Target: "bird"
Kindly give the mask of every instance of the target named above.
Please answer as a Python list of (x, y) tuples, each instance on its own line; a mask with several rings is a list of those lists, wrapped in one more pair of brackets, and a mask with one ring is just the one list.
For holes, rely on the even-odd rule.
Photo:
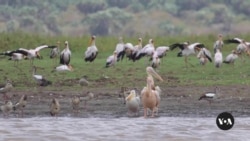
[(36, 74), (36, 71), (38, 67), (34, 66), (33, 67), (33, 74), (32, 75), (33, 77), (36, 81), (39, 86), (47, 86), (52, 84), (52, 82), (48, 80), (43, 76), (42, 75)]
[(158, 86), (155, 87), (157, 101), (156, 105), (156, 109), (155, 112), (156, 110), (156, 115), (158, 115), (159, 107), (161, 99), (161, 95), (162, 91), (160, 87)]
[(201, 100), (207, 100), (209, 103), (210, 105), (212, 101), (220, 96), (219, 91), (218, 93), (219, 89), (217, 86), (216, 86), (214, 90), (214, 92), (206, 92), (200, 96), (199, 100), (198, 98), (199, 102)]
[(94, 98), (94, 94), (93, 93), (88, 91), (87, 94), (88, 95), (84, 97), (80, 97), (80, 100), (83, 101), (84, 101), (84, 108), (87, 109), (87, 101), (89, 101)]
[(3, 96), (4, 101), (8, 100), (9, 98), (7, 94), (9, 92), (13, 89), (13, 86), (10, 80), (7, 80), (5, 86), (0, 88), (0, 93), (4, 95)]
[(154, 53), (155, 49), (154, 44), (154, 40), (153, 39), (149, 39), (149, 43), (143, 47), (143, 48), (139, 50), (139, 53), (138, 51), (135, 57), (135, 60), (139, 60), (141, 57), (146, 56), (150, 56)]
[(233, 66), (235, 61), (238, 57), (238, 52), (237, 54), (236, 50), (232, 50), (232, 52), (228, 55), (226, 57), (224, 61), (222, 62), (228, 64), (233, 64)]
[(124, 45), (124, 50), (125, 54), (128, 59), (129, 60), (133, 60), (133, 53), (135, 50), (135, 49), (132, 43), (127, 43), (125, 44)]
[(155, 51), (157, 54), (159, 58), (161, 58), (165, 56), (166, 56), (167, 51), (169, 51), (169, 47), (167, 46), (160, 46), (156, 48)]
[(214, 56), (214, 64), (216, 68), (220, 68), (223, 62), (223, 56), (220, 50), (218, 49), (216, 49), (216, 52)]
[(199, 60), (201, 65), (205, 65), (208, 61), (212, 62), (212, 57), (211, 53), (208, 49), (204, 48), (200, 48), (202, 49), (199, 49), (199, 54), (198, 52), (197, 57)]
[(14, 66), (17, 66), (18, 62), (23, 59), (26, 58), (24, 57), (26, 56), (21, 53), (17, 53), (16, 49), (15, 51), (8, 51), (1, 53), (0, 54), (1, 55), (9, 56), (10, 57), (9, 60), (13, 60), (14, 62)]
[(3, 116), (6, 117), (10, 114), (9, 113), (13, 110), (13, 105), (11, 101), (9, 100), (5, 101), (5, 104), (0, 107), (1, 111), (3, 112)]
[(18, 109), (19, 109), (21, 113), (21, 117), (23, 117), (23, 111), (27, 104), (27, 95), (25, 94), (23, 95), (22, 95), (19, 101), (15, 104), (14, 103), (13, 109), (14, 111)]
[(161, 62), (159, 57), (157, 55), (155, 58), (154, 56), (151, 63), (151, 67), (153, 67), (155, 69), (159, 67), (160, 66), (160, 62)]
[(89, 85), (89, 81), (86, 80), (87, 76), (83, 76), (79, 81), (79, 84), (82, 86), (88, 86)]
[(177, 43), (170, 45), (170, 49), (173, 50), (178, 47), (179, 47), (181, 51), (176, 55), (179, 57), (185, 56), (185, 61), (184, 59), (185, 63), (186, 68), (188, 63), (187, 57), (193, 54), (196, 54), (197, 51), (199, 51), (199, 49), (205, 47), (204, 44), (199, 43), (195, 43), (191, 44), (189, 42), (186, 42), (182, 43)]
[(73, 113), (76, 115), (78, 115), (79, 111), (80, 103), (80, 97), (75, 95), (75, 96), (72, 97), (71, 101)]
[(219, 49), (221, 51), (222, 48), (224, 44), (222, 37), (221, 33), (220, 35), (219, 33), (217, 41), (215, 42), (213, 46), (214, 52), (215, 53), (216, 53), (216, 49)]
[(155, 89), (154, 81), (153, 77), (154, 77), (159, 80), (162, 81), (163, 81), (163, 80), (160, 75), (156, 73), (152, 67), (147, 67), (146, 69), (147, 75), (148, 75), (146, 80), (147, 84), (147, 86), (142, 89), (141, 93), (142, 101), (144, 109), (144, 116), (146, 119), (147, 115), (147, 111), (149, 108), (152, 112), (151, 118), (152, 117), (154, 117), (155, 110), (157, 109), (157, 105), (158, 99), (157, 101), (157, 96), (156, 92), (157, 93)]
[(31, 65), (33, 65), (34, 58), (42, 59), (42, 57), (39, 52), (41, 50), (47, 48), (54, 48), (54, 45), (50, 46), (46, 45), (42, 45), (37, 47), (34, 49), (30, 49), (20, 48), (14, 52), (19, 53), (20, 53), (24, 55), (24, 56), (28, 56), (26, 57), (31, 60)]
[(69, 48), (69, 42), (67, 41), (65, 41), (65, 47), (60, 54), (60, 64), (65, 65), (69, 65), (71, 57), (71, 52)]
[(115, 50), (113, 53), (113, 55), (112, 55), (107, 58), (105, 67), (107, 68), (115, 65), (117, 61), (117, 53)]
[(53, 116), (57, 117), (60, 111), (60, 104), (58, 99), (54, 98), (53, 98), (50, 105), (50, 112), (51, 116)]
[(62, 65), (55, 67), (54, 71), (53, 69), (52, 72), (62, 72), (69, 71), (73, 71), (73, 69), (72, 65), (68, 64), (69, 65), (64, 64), (66, 65)]
[(90, 45), (85, 52), (85, 62), (89, 62), (87, 61), (92, 62), (93, 62), (97, 56), (98, 54), (98, 49), (95, 44), (96, 35), (95, 37), (94, 34), (91, 38)]
[(250, 42), (247, 42), (243, 39), (237, 38), (237, 37), (235, 38), (224, 40), (225, 44), (228, 44), (233, 43), (237, 44), (236, 50), (240, 56), (240, 58), (242, 54), (246, 52), (248, 54), (250, 54), (249, 48), (250, 46)]
[(140, 105), (140, 97), (138, 96), (137, 95), (135, 90), (131, 90), (129, 95), (127, 96), (125, 100), (126, 102), (126, 106), (128, 110), (128, 114), (131, 115), (134, 113), (136, 115), (134, 116), (139, 115)]
[(57, 43), (57, 47), (56, 45), (55, 47), (51, 49), (50, 54), (50, 58), (54, 60), (55, 60), (54, 63), (55, 65), (56, 63), (56, 61), (60, 53), (60, 41), (58, 41)]
[(125, 46), (123, 42), (123, 38), (121, 37), (119, 37), (119, 42), (116, 46), (115, 50), (117, 53), (117, 61), (121, 61), (120, 60), (122, 61), (124, 57), (125, 53)]

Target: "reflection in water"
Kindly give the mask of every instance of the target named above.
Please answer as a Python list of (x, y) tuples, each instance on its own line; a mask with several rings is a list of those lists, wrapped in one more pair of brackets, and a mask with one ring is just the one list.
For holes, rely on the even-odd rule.
[(143, 117), (137, 118), (77, 118), (61, 117), (57, 118), (43, 117), (36, 117), (34, 118), (25, 118), (21, 119), (17, 118), (0, 119), (1, 126), (0, 127), (0, 140), (9, 141), (46, 141), (53, 140), (64, 141), (107, 140), (122, 140), (126, 141), (131, 140), (144, 140), (149, 141), (153, 140), (196, 141), (205, 140), (209, 141), (214, 140), (240, 141), (238, 140), (247, 141), (250, 137), (249, 131), (250, 127), (250, 118), (235, 118), (235, 122), (234, 126), (231, 130), (225, 131), (220, 130), (217, 126), (214, 118), (184, 118), (164, 117), (148, 119), (144, 119)]

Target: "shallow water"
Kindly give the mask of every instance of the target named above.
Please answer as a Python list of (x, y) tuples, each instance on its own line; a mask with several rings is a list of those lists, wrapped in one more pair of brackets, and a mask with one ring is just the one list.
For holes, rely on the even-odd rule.
[(250, 126), (250, 118), (235, 118), (235, 123), (232, 129), (226, 131), (220, 130), (217, 126), (214, 118), (185, 118), (163, 117), (146, 119), (142, 117), (136, 118), (80, 118), (60, 117), (56, 118), (48, 117), (34, 117), (32, 118), (16, 118), (0, 119), (1, 126), (0, 127), (0, 140), (7, 141), (51, 141), (49, 140), (58, 141), (84, 141), (88, 140), (92, 141), (107, 140), (122, 140), (126, 141), (131, 140), (138, 140), (151, 141), (156, 140), (185, 141), (198, 141), (202, 140), (207, 141), (215, 140), (240, 141), (240, 140), (244, 141), (249, 140), (250, 136), (249, 132)]

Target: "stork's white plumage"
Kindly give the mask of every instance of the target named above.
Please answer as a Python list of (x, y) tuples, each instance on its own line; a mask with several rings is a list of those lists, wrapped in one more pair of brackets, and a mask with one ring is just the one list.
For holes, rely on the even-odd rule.
[(149, 39), (149, 43), (146, 45), (141, 49), (140, 50), (136, 55), (135, 59), (138, 60), (142, 57), (145, 56), (151, 56), (154, 52), (155, 50), (154, 43), (153, 39)]
[(93, 62), (97, 56), (98, 54), (98, 49), (95, 43), (96, 36), (92, 36), (91, 38), (90, 45), (85, 52), (85, 61), (87, 62), (90, 61), (88, 62)]
[(216, 53), (216, 49), (219, 49), (221, 51), (224, 44), (222, 37), (221, 33), (220, 35), (219, 33), (217, 41), (215, 42), (213, 47), (214, 51), (214, 53)]
[(212, 62), (212, 57), (211, 53), (208, 49), (204, 48), (201, 48), (198, 54), (197, 53), (197, 57), (199, 60), (201, 65), (205, 65), (208, 61)]
[(60, 43), (58, 40), (57, 45), (56, 47), (55, 45), (55, 47), (51, 49), (50, 56), (50, 58), (57, 58), (55, 57), (59, 56), (60, 52)]
[(120, 60), (122, 61), (125, 54), (125, 46), (123, 42), (123, 38), (121, 37), (119, 37), (119, 42), (116, 46), (115, 50), (117, 53), (117, 61), (121, 61)]
[(224, 41), (226, 44), (233, 43), (238, 44), (236, 48), (236, 51), (239, 53), (237, 54), (241, 54), (245, 52), (249, 52), (250, 42), (246, 42), (246, 41), (240, 38), (234, 38), (232, 39), (228, 39)]
[(223, 57), (221, 51), (218, 49), (217, 49), (215, 54), (214, 57), (214, 64), (216, 68), (220, 68), (223, 62)]
[(117, 61), (117, 54), (115, 50), (113, 54), (114, 55), (109, 56), (106, 61), (106, 66), (105, 67), (107, 68), (115, 65)]
[(224, 61), (223, 62), (223, 63), (230, 64), (234, 64), (235, 60), (238, 58), (238, 54), (235, 50), (231, 50), (233, 51), (228, 55), (226, 57)]
[(179, 57), (180, 57), (184, 56), (185, 58), (185, 64), (187, 68), (187, 64), (188, 62), (187, 57), (191, 55), (197, 53), (195, 52), (200, 50), (199, 49), (204, 47), (204, 45), (200, 43), (197, 43), (189, 44), (189, 42), (186, 42), (182, 43), (177, 43), (170, 45), (170, 49), (173, 50), (178, 47), (179, 47), (181, 51), (176, 55)]
[(62, 64), (65, 65), (63, 64), (68, 65), (70, 62), (71, 56), (71, 52), (69, 48), (69, 42), (67, 41), (65, 41), (65, 47), (63, 51), (62, 49), (62, 52), (60, 54), (60, 64)]
[(137, 94), (136, 96), (136, 92), (135, 90), (131, 90), (129, 95), (127, 96), (125, 100), (126, 100), (126, 106), (128, 110), (128, 114), (130, 115), (132, 114), (139, 115), (140, 98)]
[(39, 86), (47, 86), (52, 84), (52, 82), (47, 80), (44, 76), (36, 74), (37, 67), (35, 66), (33, 66), (33, 75), (32, 75), (35, 80)]
[(25, 57), (26, 56), (21, 53), (17, 53), (17, 51), (5, 51), (7, 52), (0, 53), (0, 55), (3, 55), (11, 57), (9, 59), (9, 60), (13, 60), (14, 61), (14, 65), (15, 67), (17, 63)]
[(169, 51), (169, 47), (165, 46), (160, 46), (156, 48), (155, 51), (156, 52), (157, 52), (158, 57), (161, 58), (164, 56), (166, 56), (167, 51)]
[(55, 71), (60, 72), (69, 71), (73, 71), (73, 67), (69, 64), (70, 65), (61, 65), (55, 68), (56, 69), (52, 71)]

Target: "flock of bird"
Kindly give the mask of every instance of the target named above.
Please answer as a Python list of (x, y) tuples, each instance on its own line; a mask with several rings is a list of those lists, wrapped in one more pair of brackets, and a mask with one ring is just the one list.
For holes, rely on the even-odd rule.
[[(250, 55), (250, 43), (242, 39), (238, 38), (228, 39), (223, 41), (222, 35), (218, 35), (218, 40), (214, 43), (213, 50), (214, 58), (212, 54), (204, 44), (199, 42), (193, 43), (186, 42), (180, 43), (175, 43), (169, 46), (160, 46), (155, 48), (153, 39), (149, 39), (149, 42), (143, 48), (142, 43), (142, 38), (138, 38), (138, 44), (134, 46), (132, 43), (123, 43), (122, 37), (119, 38), (119, 42), (116, 46), (112, 55), (107, 58), (105, 67), (109, 67), (114, 66), (117, 62), (122, 61), (125, 56), (130, 60), (134, 62), (146, 56), (150, 62), (148, 67), (146, 67), (147, 76), (146, 81), (146, 86), (142, 90), (139, 96), (135, 90), (131, 90), (129, 95), (125, 98), (126, 105), (128, 109), (128, 114), (134, 113), (138, 115), (141, 99), (144, 110), (144, 117), (147, 117), (150, 110), (152, 114), (151, 116), (154, 117), (155, 113), (158, 114), (161, 90), (159, 86), (155, 86), (154, 81), (154, 77), (160, 81), (164, 80), (158, 75), (154, 69), (159, 67), (161, 58), (165, 56), (169, 50), (173, 50), (178, 47), (180, 50), (176, 56), (180, 57), (184, 56), (185, 65), (188, 66), (188, 56), (197, 54), (197, 57), (201, 65), (205, 65), (208, 61), (213, 62), (216, 68), (221, 68), (222, 63), (233, 64), (238, 57), (244, 54)], [(47, 48), (51, 49), (50, 58), (59, 58), (60, 65), (56, 67), (53, 71), (72, 71), (73, 69), (70, 63), (71, 57), (71, 51), (69, 47), (69, 41), (64, 41), (65, 48), (60, 53), (60, 42), (56, 45), (44, 45), (37, 47), (34, 49), (26, 49), (22, 48), (12, 51), (7, 51), (0, 54), (1, 55), (10, 56), (9, 60), (14, 60), (15, 67), (21, 59), (29, 59), (32, 66), (35, 58), (41, 59), (42, 57), (39, 52), (40, 51)], [(6, 93), (10, 91), (13, 86), (8, 80), (5, 86), (0, 89), (0, 93), (2, 93), (5, 104), (1, 108), (4, 114), (8, 114), (12, 110), (20, 109), (23, 116), (23, 109), (27, 102), (27, 95), (23, 95), (16, 104), (12, 104)], [(98, 57), (98, 49), (95, 43), (96, 36), (92, 36), (90, 42), (90, 46), (86, 48), (84, 60), (87, 62), (92, 62)], [(36, 70), (40, 67), (33, 66), (33, 78), (37, 81), (39, 86), (46, 86), (51, 84), (52, 82), (47, 80), (44, 76), (36, 74)], [(235, 50), (232, 50), (231, 54), (227, 55), (223, 61), (222, 51), (224, 44), (234, 43), (238, 44)], [(51, 116), (56, 116), (60, 110), (60, 105), (58, 100), (54, 98), (51, 103), (50, 110)], [(74, 111), (78, 114), (80, 98), (75, 95), (72, 100), (72, 106)], [(205, 99), (210, 101), (210, 99), (216, 98), (216, 92), (212, 93), (208, 93), (201, 96), (199, 100)], [(87, 99), (91, 99), (94, 97), (92, 93), (90, 93)], [(85, 106), (87, 101), (85, 100)]]

